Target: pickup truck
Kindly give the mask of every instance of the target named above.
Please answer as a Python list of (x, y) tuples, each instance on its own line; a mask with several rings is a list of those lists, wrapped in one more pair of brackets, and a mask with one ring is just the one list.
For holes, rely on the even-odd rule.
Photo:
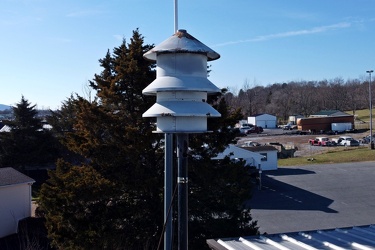
[(332, 146), (333, 144), (329, 139), (328, 137), (317, 137), (314, 139), (309, 139), (309, 144), (313, 146)]

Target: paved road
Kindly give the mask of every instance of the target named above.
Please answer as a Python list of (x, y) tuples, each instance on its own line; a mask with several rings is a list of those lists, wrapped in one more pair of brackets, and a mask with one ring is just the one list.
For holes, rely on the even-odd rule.
[(375, 162), (364, 162), (360, 163), (333, 164), (300, 166), (285, 168), (280, 168), (274, 171), (267, 171), (263, 172), (262, 181), (262, 189), (254, 191), (253, 197), (248, 203), (252, 210), (253, 219), (258, 221), (261, 233), (267, 232), (268, 234), (314, 230), (375, 224)]

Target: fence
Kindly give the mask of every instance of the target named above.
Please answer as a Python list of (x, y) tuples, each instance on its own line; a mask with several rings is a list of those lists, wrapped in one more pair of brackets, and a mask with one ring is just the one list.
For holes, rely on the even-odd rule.
[[(364, 130), (368, 129), (366, 130), (370, 129), (370, 124), (368, 123), (355, 123), (354, 126), (355, 126), (354, 128), (358, 130)], [(374, 129), (374, 125), (373, 123), (373, 127)]]

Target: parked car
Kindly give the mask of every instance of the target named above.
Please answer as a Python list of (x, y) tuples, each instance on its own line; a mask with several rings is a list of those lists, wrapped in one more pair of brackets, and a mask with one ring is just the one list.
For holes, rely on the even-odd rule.
[(239, 129), (240, 133), (245, 134), (249, 134), (247, 132), (252, 128), (248, 125), (242, 125)]
[(297, 129), (297, 125), (296, 125), (292, 123), (289, 123), (285, 125), (281, 128), (284, 130), (290, 130)]
[(247, 135), (243, 133), (242, 133), (238, 127), (234, 128), (229, 128), (231, 132), (232, 133), (237, 137), (242, 137)]
[(350, 136), (340, 136), (339, 139), (339, 145), (346, 146), (359, 146), (359, 141), (358, 141), (354, 139)]
[(244, 147), (251, 147), (260, 146), (261, 144), (257, 142), (253, 141), (246, 141), (243, 143), (245, 144), (241, 146)]
[[(372, 136), (368, 135), (366, 136), (361, 139), (360, 138), (360, 143), (365, 144), (369, 144), (370, 142), (371, 137)], [(372, 139), (373, 144), (375, 141), (375, 137), (373, 134)]]
[(251, 129), (247, 130), (246, 134), (256, 133), (258, 134), (263, 132), (263, 128), (261, 126), (257, 126), (255, 125), (251, 127), (249, 128)]
[(309, 144), (313, 146), (330, 146), (334, 145), (334, 143), (330, 141), (328, 137), (316, 137), (315, 139), (311, 139), (309, 140)]

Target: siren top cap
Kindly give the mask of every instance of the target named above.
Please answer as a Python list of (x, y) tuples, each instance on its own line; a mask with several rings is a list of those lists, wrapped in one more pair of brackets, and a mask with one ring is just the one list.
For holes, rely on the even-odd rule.
[(197, 39), (188, 33), (183, 29), (179, 29), (174, 35), (164, 41), (163, 42), (144, 54), (145, 59), (156, 61), (158, 54), (177, 53), (194, 53), (203, 54), (207, 56), (207, 60), (210, 61), (215, 60), (220, 58), (219, 54), (205, 45)]

